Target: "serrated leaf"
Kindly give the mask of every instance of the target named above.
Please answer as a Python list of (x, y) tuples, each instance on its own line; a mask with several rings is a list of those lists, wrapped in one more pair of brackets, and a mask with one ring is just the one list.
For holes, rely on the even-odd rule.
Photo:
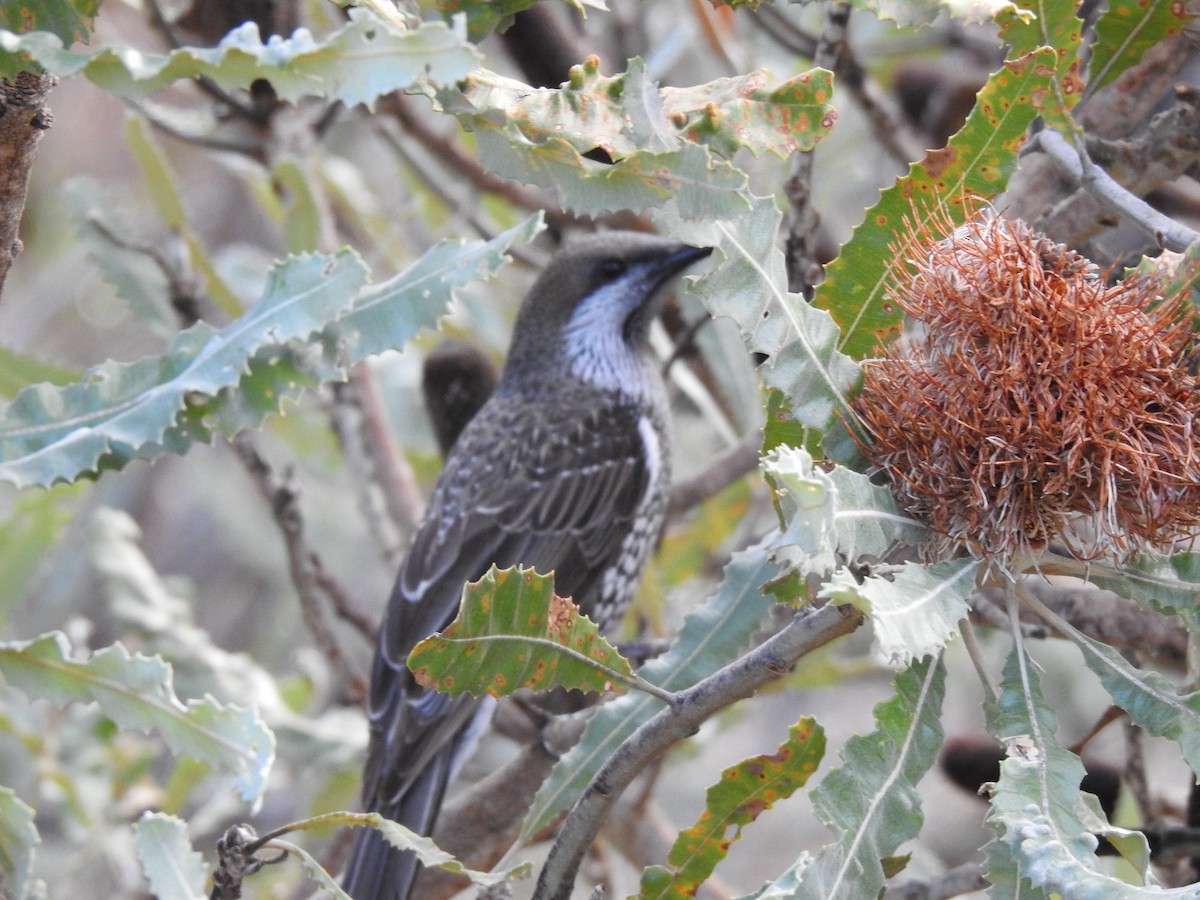
[[(530, 863), (522, 863), (504, 870), (485, 872), (469, 869), (453, 856), (437, 846), (432, 839), (375, 813), (335, 812), (312, 817), (289, 826), (291, 831), (307, 831), (327, 829), (332, 826), (371, 827), (377, 829), (392, 847), (413, 852), (425, 867), (437, 867), (465, 877), (475, 884), (488, 887), (513, 879), (527, 878), (531, 872)], [(327, 890), (341, 896), (346, 896), (317, 862), (305, 854), (305, 864), (310, 874)]]
[[(763, 545), (733, 554), (720, 589), (704, 606), (687, 616), (678, 636), (669, 651), (638, 669), (638, 675), (666, 690), (675, 691), (687, 688), (731, 661), (746, 648), (773, 602), (761, 587), (778, 574), (778, 566), (769, 560)], [(642, 692), (631, 692), (601, 707), (590, 721), (581, 741), (562, 758), (537, 794), (522, 826), (521, 840), (527, 840), (573, 803), (620, 743), (663, 707), (660, 701)]]
[(206, 896), (207, 867), (201, 854), (194, 850), (187, 834), (187, 824), (181, 819), (158, 812), (146, 812), (134, 825), (135, 845), (142, 869), (149, 882), (152, 893), (159, 900), (197, 900)]
[(874, 641), (877, 652), (889, 666), (902, 667), (930, 654), (938, 654), (958, 632), (958, 624), (969, 612), (968, 600), (975, 588), (975, 577), (981, 564), (972, 558), (929, 565), (908, 563), (891, 579), (884, 577), (868, 577), (860, 583), (850, 572), (841, 568), (822, 588), (818, 596), (834, 603), (851, 605), (870, 617), (874, 628)]
[[(179, 335), (170, 353), (126, 364), (107, 363), (90, 370), (81, 382), (61, 389), (39, 384), (23, 392), (0, 416), (0, 479), (22, 484), (72, 480), (87, 472), (119, 468), (136, 458), (151, 460), (167, 452), (180, 453), (218, 433), (230, 436), (245, 427), (255, 427), (286, 400), (323, 382), (344, 378), (346, 369), (373, 353), (400, 348), (423, 327), (434, 327), (457, 288), (499, 269), (514, 241), (532, 239), (542, 225), (539, 213), (486, 242), (446, 241), (431, 249), (410, 268), (382, 283), (362, 286), (364, 271), (351, 250), (332, 258), (305, 256), (274, 267), (264, 298), (220, 333), (202, 322)], [(326, 310), (318, 317), (308, 310), (313, 305)]]
[[(159, 653), (171, 662), (175, 690), (188, 696), (238, 697), (239, 701), (256, 709), (275, 736), (280, 756), (296, 764), (310, 762), (325, 769), (355, 763), (366, 744), (366, 727), (361, 715), (343, 707), (333, 707), (315, 716), (295, 714), (283, 698), (279, 681), (247, 654), (229, 651), (215, 644), (210, 634), (195, 624), (191, 597), (158, 574), (138, 544), (141, 534), (136, 522), (122, 511), (102, 507), (95, 511), (88, 541), (89, 557), (100, 579), (100, 587), (115, 621), (136, 637), (144, 652)], [(25, 497), (41, 499), (51, 494), (29, 493)]]
[(0, 51), (26, 54), (55, 76), (66, 77), (82, 74), (112, 94), (138, 99), (180, 81), (204, 76), (230, 90), (246, 89), (257, 79), (267, 79), (281, 99), (293, 103), (309, 95), (353, 105), (363, 103), (371, 107), (377, 98), (427, 79), (437, 83), (452, 83), (480, 64), (481, 56), (464, 35), (440, 22), (425, 22), (416, 30), (404, 31), (363, 10), (352, 9), (349, 22), (319, 42), (303, 27), (288, 38), (273, 37), (264, 45), (254, 22), (247, 22), (232, 31), (214, 48), (180, 48), (164, 56), (126, 48), (106, 48), (90, 54), (66, 50), (58, 36), (42, 31), (20, 35), (0, 29)]
[(1082, 21), (1077, 14), (1078, 0), (1022, 0), (1032, 15), (1020, 15), (1010, 12), (1000, 14), (996, 19), (1001, 25), (1001, 38), (1010, 44), (1010, 58), (1033, 53), (1039, 49), (1052, 48), (1056, 54), (1051, 89), (1037, 104), (1042, 118), (1047, 125), (1069, 134), (1075, 128), (1070, 112), (1082, 97), (1084, 85), (1081, 75)]
[[(1078, 789), (1085, 772), (1080, 758), (1057, 744), (1055, 715), (1044, 701), (1035, 667), (1019, 645), (1011, 654), (1005, 668), (1002, 694), (998, 702), (987, 707), (989, 731), (1006, 745), (1008, 756), (1001, 764), (1001, 777), (991, 790), (992, 807), (987, 820), (998, 836), (989, 849), (989, 867), (998, 870), (996, 879), (1004, 888), (996, 897), (1013, 897), (1025, 880), (1037, 891), (1033, 896), (1060, 895), (1077, 900), (1121, 900), (1195, 897), (1195, 887), (1172, 890), (1132, 885), (1105, 873), (1094, 853), (1098, 843), (1094, 833), (1110, 829), (1095, 802), (1087, 802)], [(1120, 829), (1122, 843), (1136, 836)]]
[(1070, 635), (1082, 651), (1085, 663), (1097, 675), (1117, 706), (1125, 710), (1133, 721), (1152, 735), (1166, 738), (1178, 744), (1183, 758), (1200, 778), (1200, 692), (1181, 695), (1172, 683), (1157, 672), (1139, 670), (1112, 648), (1072, 629)]
[(872, 12), (881, 19), (891, 20), (903, 27), (918, 27), (932, 24), (944, 10), (950, 15), (967, 23), (982, 24), (1003, 13), (1028, 16), (1028, 11), (1010, 0), (851, 0), (853, 7)]
[(464, 585), (459, 613), (442, 632), (417, 643), (406, 662), (420, 685), (456, 696), (461, 694), (507, 696), (521, 689), (544, 690), (556, 687), (598, 692), (625, 689), (612, 681), (614, 675), (631, 679), (632, 667), (599, 632), (599, 628), (570, 601), (553, 593), (553, 575), (542, 576), (530, 568), (519, 567), (501, 570), (493, 565), (479, 581)]
[(776, 244), (782, 217), (773, 201), (756, 198), (752, 210), (738, 218), (716, 222), (684, 222), (670, 208), (656, 212), (655, 218), (664, 233), (676, 234), (688, 241), (715, 246), (719, 264), (701, 278), (690, 281), (689, 291), (700, 298), (714, 316), (726, 316), (736, 321), (749, 352), (765, 354), (770, 360), (758, 369), (764, 381), (783, 392), (797, 422), (824, 433), (838, 417), (852, 424), (858, 421), (849, 400), (861, 374), (856, 363), (837, 349), (840, 334), (828, 312), (812, 307), (801, 295), (788, 292), (783, 255)]
[(1100, 566), (1091, 567), (1087, 579), (1096, 585), (1131, 600), (1149, 610), (1179, 617), (1189, 632), (1200, 633), (1200, 553), (1180, 553), (1167, 558), (1145, 557), (1124, 568), (1118, 570)]
[(1018, 161), (1018, 152), (1026, 140), (1027, 130), (1053, 85), (1055, 52), (1046, 47), (1009, 62), (989, 78), (964, 125), (942, 150), (931, 151), (922, 162), (911, 166), (909, 173), (884, 192), (826, 272), (826, 280), (815, 290), (814, 305), (828, 310), (841, 330), (837, 349), (857, 359), (870, 355), (878, 345), (896, 338), (903, 320), (903, 311), (886, 297), (886, 289), (895, 272), (893, 246), (899, 234), (912, 231), (930, 233), (939, 221), (961, 224), (979, 199), (992, 198), (1005, 189)]
[(811, 557), (822, 554), (802, 567), (811, 571), (829, 571), (840, 561), (852, 562), (866, 557), (877, 560), (897, 541), (916, 545), (925, 537), (925, 528), (902, 511), (887, 488), (871, 483), (870, 478), (837, 464), (826, 470), (817, 467), (810, 453), (802, 448), (779, 446), (763, 458), (763, 469), (771, 480), (777, 508), (786, 527), (773, 545), (779, 548), (795, 546)]
[(179, 335), (168, 354), (125, 364), (108, 362), (89, 370), (83, 381), (63, 388), (39, 384), (20, 392), (0, 419), (0, 477), (19, 486), (51, 484), (97, 470), (101, 458), (111, 454), (119, 459), (143, 457), (165, 443), (169, 431), (190, 402), (195, 404), (237, 384), (247, 369), (247, 360), (265, 348), (308, 336), (350, 306), (367, 273), (358, 255), (346, 249), (332, 258), (312, 255), (294, 258), (272, 269), (264, 296), (239, 319), (219, 332), (200, 322)]
[(0, 643), (0, 677), (32, 698), (48, 700), (62, 706), (70, 702), (96, 702), (104, 714), (122, 728), (157, 732), (174, 753), (207, 762), (235, 775), (243, 800), (257, 802), (261, 797), (274, 756), (274, 738), (254, 710), (222, 705), (212, 698), (183, 702), (174, 694), (171, 666), (159, 658), (130, 653), (119, 642), (95, 652), (88, 660), (73, 660), (67, 636), (57, 631), (31, 641)]
[(539, 144), (513, 138), (487, 123), (476, 131), (479, 158), (486, 159), (489, 170), (522, 183), (538, 186), (550, 192), (561, 206), (591, 215), (622, 210), (644, 211), (674, 200), (683, 216), (693, 219), (723, 219), (743, 213), (750, 206), (743, 193), (748, 183), (745, 173), (727, 161), (721, 160), (699, 145), (684, 143), (675, 151), (664, 152), (636, 151), (612, 166), (590, 161), (561, 137), (550, 138)]
[(1166, 39), (1180, 33), (1196, 15), (1185, 2), (1139, 2), (1135, 0), (1109, 0), (1095, 24), (1096, 41), (1091, 49), (1087, 94), (1091, 94), (1107, 85), (1130, 67), (1140, 62), (1146, 50)]
[(805, 784), (819, 765), (825, 750), (825, 733), (815, 720), (805, 717), (789, 728), (789, 737), (775, 753), (750, 758), (724, 770), (719, 781), (707, 790), (705, 809), (696, 824), (679, 834), (668, 856), (669, 869), (654, 867), (643, 874), (639, 897), (645, 900), (656, 898), (679, 900), (695, 896), (698, 886), (709, 877), (719, 862), (727, 856), (730, 845), (741, 837), (742, 830), (777, 802), (790, 796)]
[(41, 841), (34, 821), (35, 813), (33, 809), (18, 798), (11, 788), (0, 786), (0, 877), (0, 884), (14, 900), (23, 900), (27, 896), (28, 880), (34, 857), (35, 848)]
[(570, 81), (560, 89), (535, 88), (488, 71), (477, 70), (460, 83), (461, 97), (444, 92), (438, 96), (447, 110), (508, 130), (514, 142), (520, 137), (534, 145), (560, 137), (581, 154), (600, 146), (616, 161), (640, 151), (665, 152), (677, 149), (681, 139), (707, 146), (728, 160), (742, 147), (757, 156), (768, 151), (784, 159), (796, 150), (809, 150), (832, 129), (837, 117), (832, 105), (832, 73), (816, 68), (771, 88), (765, 70), (685, 88), (659, 87), (649, 80), (642, 59), (629, 59), (626, 72), (613, 76), (601, 75), (596, 57), (573, 69)]
[(858, 900), (879, 895), (885, 881), (884, 862), (890, 860), (903, 842), (916, 837), (923, 821), (916, 784), (935, 761), (943, 738), (940, 721), (945, 672), (941, 659), (924, 659), (896, 676), (894, 697), (875, 706), (876, 732), (851, 738), (842, 752), (844, 766), (830, 773), (812, 792), (812, 803), (819, 817), (834, 830), (837, 840), (810, 857), (804, 856), (776, 881), (750, 896), (756, 898), (794, 898), (798, 900)]

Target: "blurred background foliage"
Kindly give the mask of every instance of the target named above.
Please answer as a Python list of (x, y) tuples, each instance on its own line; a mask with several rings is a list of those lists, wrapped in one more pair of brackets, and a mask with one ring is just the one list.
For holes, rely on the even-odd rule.
[[(419, 39), (415, 57), (457, 74), (396, 73), (396, 55), (350, 70), (351, 48), (304, 58), (305, 41), (370, 32), (373, 15), (402, 23), (414, 11), (379, 2), (351, 11), (323, 0), (110, 0), (103, 4), (6, 3), (0, 25), (23, 37), (0, 45), (9, 76), (37, 61), (62, 78), (48, 96), (54, 119), (37, 151), (21, 226), (22, 251), (6, 277), (0, 311), (0, 393), (10, 399), (33, 382), (71, 383), (97, 364), (166, 355), (197, 321), (222, 329), (271, 290), (267, 273), (284, 256), (352, 248), (366, 283), (344, 289), (345, 303), (397, 278), (441, 241), (472, 240), (471, 280), (442, 288), (394, 351), (345, 356), (349, 331), (324, 332), (325, 359), (272, 356), (254, 410), (229, 415), (258, 426), (236, 446), (206, 431), (180, 455), (147, 450), (152, 462), (104, 456), (47, 489), (0, 486), (0, 634), (14, 642), (61, 630), (75, 655), (114, 644), (172, 662), (176, 695), (256, 708), (274, 736), (275, 761), (254, 812), (230, 789), (228, 773), (164, 751), (160, 739), (114, 724), (111, 709), (24, 701), (10, 678), (0, 703), (0, 782), (37, 811), (36, 864), (24, 871), (30, 824), (15, 812), (3, 826), (12, 884), (43, 878), (52, 897), (138, 896), (147, 890), (129, 825), (148, 809), (180, 815), (205, 854), (228, 824), (252, 818), (259, 829), (354, 805), (366, 730), (359, 706), (372, 652), (367, 633), (384, 605), (399, 557), (441, 457), (420, 397), (423, 361), (448, 337), (467, 341), (498, 365), (520, 297), (557, 241), (590, 227), (651, 227), (639, 212), (608, 210), (606, 190), (637, 190), (619, 178), (556, 185), (554, 164), (604, 167), (648, 150), (638, 122), (633, 149), (615, 139), (630, 127), (600, 116), (579, 129), (577, 146), (505, 163), (548, 173), (526, 185), (495, 176), (497, 134), (516, 145), (566, 112), (550, 106), (519, 107), (527, 87), (594, 86), (624, 71), (621, 116), (647, 84), (681, 88), (675, 100), (693, 113), (716, 95), (715, 80), (769, 72), (752, 90), (769, 91), (812, 69), (815, 56), (835, 73), (832, 97), (803, 96), (815, 115), (766, 146), (773, 121), (748, 124), (769, 151), (714, 125), (727, 190), (669, 199), (680, 205), (764, 199), (765, 246), (786, 245), (790, 290), (811, 296), (822, 270), (887, 188), (977, 112), (988, 135), (969, 144), (999, 159), (986, 198), (1045, 224), (1074, 196), (1062, 175), (1022, 165), (1028, 183), (1007, 183), (1026, 124), (1004, 145), (992, 110), (980, 111), (975, 96), (1006, 59), (1005, 39), (1026, 53), (1047, 42), (1073, 61), (1079, 34), (1137, 4), (1044, 3), (1002, 38), (993, 20), (1017, 19), (1012, 3), (981, 4), (973, 19), (950, 3), (891, 0), (845, 4), (849, 30), (831, 38), (829, 7), (664, 0), (650, 4), (536, 4), (429, 4)], [(717, 588), (728, 560), (778, 523), (755, 463), (761, 438), (816, 447), (817, 426), (787, 412), (808, 394), (766, 396), (737, 327), (681, 291), (655, 341), (671, 366), (679, 505), (628, 622), (628, 636), (666, 637)], [(876, 726), (871, 706), (891, 695), (891, 678), (859, 635), (813, 654), (772, 690), (714, 720), (662, 767), (645, 819), (683, 828), (704, 806), (697, 787), (743, 756), (772, 751), (802, 711), (823, 723), (833, 749)], [(1119, 100), (1126, 128), (1104, 136), (1136, 141), (1176, 100), (1172, 85), (1200, 80), (1183, 4), (1102, 42), (1113, 51), (1086, 86), (1082, 127), (1102, 132)], [(720, 869), (710, 897), (747, 893), (829, 838), (799, 794)], [(933, 771), (921, 787), (937, 801), (908, 874), (926, 878), (980, 859), (983, 806)], [(1092, 208), (1050, 232), (1108, 269), (1136, 263), (1155, 243), (1137, 228)], [(1073, 670), (1070, 650), (1040, 650), (1047, 693), (1071, 701), (1059, 709), (1061, 734), (1083, 738), (1109, 704), (1098, 684)], [(1157, 208), (1194, 226), (1199, 213), (1195, 147), (1179, 170), (1143, 186)], [(981, 690), (953, 645), (944, 726), (950, 734), (982, 729)], [(1189, 775), (1166, 741), (1141, 740), (1164, 811), (1183, 804)], [(275, 866), (247, 882), (247, 896), (285, 896), (304, 880), (300, 867)], [(894, 218), (858, 250), (879, 271), (908, 199), (875, 210)], [(243, 22), (254, 22), (263, 41), (250, 76), (201, 48), (255, 45)], [(1124, 769), (1129, 739), (1108, 732), (1089, 745), (1092, 756)], [(947, 156), (930, 155), (909, 177), (952, 196), (970, 185), (937, 183)], [(37, 33), (84, 40), (76, 54), (131, 47), (145, 56), (66, 57)], [(1054, 103), (992, 85), (1028, 121)], [(467, 781), (513, 752), (497, 737), (466, 770)], [(842, 322), (854, 306), (817, 286), (817, 302)], [(894, 317), (858, 335), (860, 357), (897, 324)], [(153, 59), (182, 46), (178, 72), (152, 74)], [(642, 863), (634, 851), (630, 866), (608, 860), (630, 892)], [(789, 140), (814, 149), (800, 179)], [(858, 271), (833, 272), (850, 290), (871, 280)], [(1047, 83), (1082, 87), (1079, 65)], [(328, 862), (340, 852), (335, 837), (313, 844)], [(532, 211), (542, 210), (548, 228), (533, 242)], [(462, 78), (478, 64), (491, 73), (464, 89)], [(287, 383), (283, 414), (264, 416)], [(1047, 27), (1036, 40), (1021, 31), (1031, 20)], [(450, 108), (463, 96), (478, 104), (475, 113)], [(696, 236), (715, 225), (692, 213)], [(998, 671), (1005, 646), (986, 646)], [(1114, 101), (1093, 98), (1108, 83)], [(684, 88), (701, 85), (692, 107)], [(785, 210), (783, 235), (771, 212)]]

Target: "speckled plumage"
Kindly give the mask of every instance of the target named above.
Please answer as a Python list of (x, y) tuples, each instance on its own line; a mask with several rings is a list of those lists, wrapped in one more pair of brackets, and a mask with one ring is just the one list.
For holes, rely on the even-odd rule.
[[(379, 636), (369, 699), (371, 735), (362, 796), (367, 807), (423, 833), (430, 832), (449, 778), (472, 747), (488, 707), (469, 697), (454, 698), (419, 688), (403, 663), (417, 641), (445, 627), (456, 613), (463, 583), (479, 578), (493, 563), (502, 567), (520, 564), (555, 573), (556, 592), (570, 597), (606, 631), (621, 620), (662, 527), (669, 479), (669, 439), (664, 388), (646, 344), (660, 286), (709, 251), (648, 235), (612, 232), (584, 239), (561, 250), (530, 291), (517, 321), (508, 361), (495, 392), (456, 440), (398, 578)], [(417, 867), (410, 855), (389, 848), (376, 832), (366, 829), (360, 836), (344, 885), (355, 900), (402, 900), (408, 896)]]

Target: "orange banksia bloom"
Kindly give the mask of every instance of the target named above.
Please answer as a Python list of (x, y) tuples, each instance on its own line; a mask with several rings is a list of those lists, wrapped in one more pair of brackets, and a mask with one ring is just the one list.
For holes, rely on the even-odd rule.
[(1120, 561), (1146, 549), (1168, 545), (1200, 525), (1200, 392), (1188, 364), (1193, 335), (1185, 297), (1162, 298), (1157, 278), (1135, 276), (1108, 287), (1094, 264), (1019, 222), (988, 214), (958, 228), (940, 242), (917, 234), (901, 250), (909, 265), (891, 289), (891, 298), (920, 324), (916, 333), (889, 346), (881, 358), (866, 363), (864, 384), (855, 406), (874, 439), (866, 454), (887, 475), (900, 504), (929, 524), (937, 536), (928, 549), (939, 556), (960, 550), (1004, 566), (1018, 554), (1035, 553), (1053, 542), (1082, 560), (1104, 557)]

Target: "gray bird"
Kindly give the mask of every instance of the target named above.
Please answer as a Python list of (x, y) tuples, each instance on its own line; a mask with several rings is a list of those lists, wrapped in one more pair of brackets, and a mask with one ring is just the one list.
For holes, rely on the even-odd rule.
[[(417, 641), (445, 628), (457, 613), (464, 582), (477, 580), (492, 566), (525, 565), (555, 576), (556, 593), (570, 597), (604, 630), (612, 630), (626, 610), (662, 528), (670, 473), (665, 389), (648, 345), (649, 326), (659, 309), (660, 289), (674, 276), (712, 251), (645, 234), (609, 231), (564, 246), (534, 284), (516, 320), (508, 358), (496, 390), (455, 441), (395, 585), (379, 635), (369, 695), (370, 739), (363, 779), (364, 806), (425, 835), (431, 831), (448, 782), (475, 743), (492, 707), (468, 696), (452, 697), (417, 686), (404, 661)], [(392, 849), (373, 828), (360, 833), (343, 885), (354, 900), (405, 900), (419, 868), (412, 854)]]

